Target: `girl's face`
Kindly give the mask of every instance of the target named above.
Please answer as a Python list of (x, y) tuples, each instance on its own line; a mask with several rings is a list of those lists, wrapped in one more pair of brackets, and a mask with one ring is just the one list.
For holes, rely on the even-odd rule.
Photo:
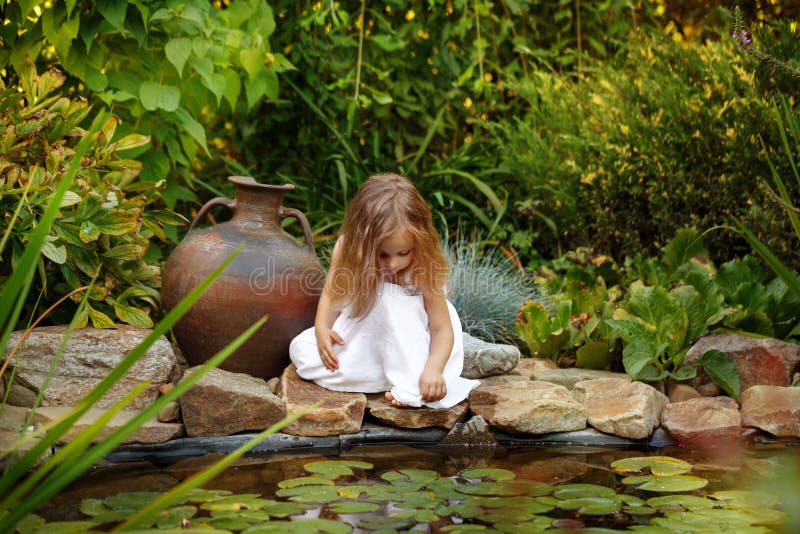
[(385, 278), (390, 281), (394, 281), (397, 274), (402, 272), (410, 266), (414, 257), (414, 243), (411, 234), (406, 230), (402, 230), (392, 234), (381, 242), (378, 251), (383, 273)]

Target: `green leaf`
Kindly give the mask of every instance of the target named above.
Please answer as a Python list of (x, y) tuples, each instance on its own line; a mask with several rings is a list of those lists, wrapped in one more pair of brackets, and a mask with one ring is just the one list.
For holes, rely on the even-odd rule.
[(727, 394), (738, 401), (739, 399), (741, 386), (738, 372), (734, 363), (730, 356), (724, 352), (714, 349), (704, 352), (698, 361), (715, 383), (721, 387)]
[(67, 257), (67, 251), (65, 245), (56, 245), (52, 240), (47, 240), (42, 246), (41, 252), (46, 257), (55, 263), (60, 264), (66, 263)]
[(181, 127), (201, 146), (207, 155), (210, 155), (206, 141), (206, 135), (205, 130), (201, 124), (184, 108), (177, 108), (174, 112), (176, 118)]
[(373, 465), (369, 463), (365, 462), (349, 460), (325, 460), (307, 463), (303, 466), (305, 470), (311, 473), (322, 475), (334, 479), (343, 476), (349, 476), (354, 474), (351, 468), (368, 469), (372, 469)]
[(166, 111), (175, 111), (179, 109), (181, 95), (180, 91), (177, 87), (170, 85), (163, 85), (153, 81), (149, 80), (142, 83), (139, 88), (139, 97), (143, 107), (150, 112), (160, 108)]
[(98, 239), (100, 235), (100, 229), (91, 221), (85, 221), (80, 228), (79, 236), (82, 242), (87, 243), (94, 241)]
[(603, 341), (589, 341), (577, 349), (576, 353), (577, 357), (576, 366), (583, 369), (608, 369), (613, 355), (610, 350), (607, 342)]
[(618, 460), (612, 463), (611, 467), (617, 471), (622, 473), (633, 472), (640, 472), (648, 468), (652, 474), (656, 476), (673, 476), (686, 473), (692, 470), (692, 465), (686, 461), (666, 456), (646, 456), (644, 457), (634, 457)]
[(240, 49), (239, 55), (239, 59), (243, 67), (248, 74), (251, 81), (259, 74), (264, 67), (264, 64), (266, 56), (264, 52), (257, 48)]
[(125, 24), (126, 12), (128, 4), (127, 0), (104, 0), (100, 2), (97, 2), (96, 9), (112, 26), (120, 32), (125, 32)]
[(510, 480), (516, 477), (516, 476), (513, 472), (506, 469), (490, 468), (475, 468), (463, 470), (458, 475), (466, 479), (486, 479), (496, 481)]
[(628, 300), (630, 311), (647, 323), (655, 327), (656, 335), (656, 344), (667, 342), (674, 353), (683, 348), (687, 330), (688, 319), (678, 300), (663, 287), (645, 287), (632, 285)]
[(183, 73), (184, 67), (191, 54), (192, 47), (192, 43), (191, 39), (182, 37), (169, 40), (165, 46), (165, 53), (168, 59), (176, 69), (180, 77), (183, 77)]
[(662, 260), (669, 269), (674, 272), (683, 264), (690, 261), (694, 257), (707, 255), (708, 253), (698, 232), (693, 229), (685, 228), (678, 231), (675, 237), (662, 249), (663, 253)]
[(408, 44), (405, 41), (395, 35), (379, 34), (372, 37), (372, 41), (385, 52), (394, 52), (403, 48)]
[(226, 69), (221, 72), (225, 79), (224, 97), (234, 111), (235, 110), (237, 101), (241, 90), (241, 82), (238, 73), (231, 69)]
[(683, 492), (696, 490), (704, 487), (708, 485), (708, 480), (700, 477), (682, 474), (681, 475), (667, 476), (629, 477), (622, 480), (623, 484), (638, 484), (637, 489), (641, 490), (659, 492)]
[(92, 323), (95, 328), (116, 328), (117, 326), (112, 319), (111, 319), (105, 314), (89, 306), (87, 301), (86, 307), (90, 318)]

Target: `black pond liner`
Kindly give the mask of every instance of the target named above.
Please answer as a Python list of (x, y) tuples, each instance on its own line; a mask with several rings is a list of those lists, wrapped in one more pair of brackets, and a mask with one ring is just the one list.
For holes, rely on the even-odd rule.
[[(370, 424), (357, 433), (323, 437), (311, 437), (297, 436), (280, 433), (273, 434), (250, 450), (250, 454), (257, 454), (281, 452), (304, 452), (337, 455), (360, 445), (402, 445), (429, 447), (436, 447), (447, 434), (447, 430), (436, 428), (406, 429)], [(258, 434), (253, 433), (218, 437), (193, 437), (181, 438), (157, 444), (128, 444), (119, 447), (106, 456), (106, 460), (113, 463), (131, 462), (147, 460), (158, 463), (175, 461), (183, 457), (200, 456), (209, 453), (231, 453)], [(565, 446), (570, 445), (621, 448), (660, 448), (674, 445), (666, 432), (659, 428), (646, 440), (632, 440), (604, 433), (589, 428), (578, 431), (525, 436), (493, 433), (498, 445), (508, 449), (538, 446)], [(466, 445), (445, 445), (450, 452), (456, 450), (466, 453), (474, 448), (487, 449), (485, 445), (474, 447)]]

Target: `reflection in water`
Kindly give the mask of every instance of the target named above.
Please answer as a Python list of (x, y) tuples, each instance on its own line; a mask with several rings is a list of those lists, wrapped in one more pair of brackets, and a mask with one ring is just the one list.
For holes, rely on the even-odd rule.
[[(207, 489), (227, 490), (235, 494), (257, 494), (267, 498), (274, 498), (279, 482), (310, 475), (304, 467), (311, 462), (329, 459), (363, 461), (374, 465), (373, 469), (357, 473), (358, 477), (369, 478), (372, 483), (384, 483), (380, 477), (389, 471), (406, 470), (434, 470), (442, 477), (455, 477), (466, 469), (505, 469), (513, 472), (519, 480), (535, 481), (556, 486), (566, 484), (598, 484), (645, 499), (655, 496), (622, 484), (622, 476), (610, 467), (613, 462), (631, 457), (660, 455), (684, 459), (693, 465), (692, 474), (709, 480), (708, 485), (693, 495), (709, 495), (720, 490), (754, 489), (766, 496), (774, 495), (779, 508), (789, 512), (788, 524), (777, 528), (787, 532), (800, 532), (800, 473), (798, 449), (780, 445), (760, 446), (737, 451), (719, 450), (690, 451), (679, 449), (632, 450), (591, 447), (571, 447), (479, 450), (462, 455), (451, 449), (445, 452), (435, 447), (422, 448), (400, 445), (371, 445), (354, 447), (337, 457), (310, 453), (259, 455), (246, 456), (206, 485)], [(221, 454), (187, 458), (163, 465), (145, 462), (98, 466), (37, 511), (47, 522), (86, 519), (79, 509), (82, 499), (102, 498), (123, 492), (142, 491), (163, 492), (218, 460)], [(634, 516), (622, 514), (587, 521), (574, 513), (562, 514), (557, 525), (564, 528), (592, 525), (624, 530)], [(357, 478), (348, 483), (365, 483)]]

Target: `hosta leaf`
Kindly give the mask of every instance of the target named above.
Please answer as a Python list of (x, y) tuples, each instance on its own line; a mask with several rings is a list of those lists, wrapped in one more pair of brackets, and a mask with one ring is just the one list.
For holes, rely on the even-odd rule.
[(682, 460), (666, 456), (647, 456), (643, 457), (635, 457), (622, 459), (612, 463), (611, 467), (617, 471), (622, 473), (631, 472), (640, 472), (647, 468), (653, 475), (660, 476), (669, 476), (682, 474), (691, 471), (692, 465)]
[(706, 372), (714, 381), (718, 385), (730, 396), (738, 401), (740, 394), (741, 386), (738, 371), (733, 361), (729, 355), (716, 349), (712, 349), (704, 353), (697, 362), (702, 365)]

